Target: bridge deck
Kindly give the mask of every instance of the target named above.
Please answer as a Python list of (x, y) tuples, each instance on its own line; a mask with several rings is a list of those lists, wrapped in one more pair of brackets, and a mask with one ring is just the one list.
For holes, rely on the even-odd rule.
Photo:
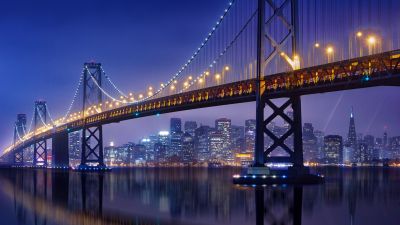
[[(262, 83), (265, 98), (276, 98), (287, 97), (295, 95), (303, 95), (337, 91), (377, 86), (400, 86), (400, 50), (397, 50), (378, 54), (326, 64), (283, 73), (264, 76)], [(238, 103), (255, 101), (255, 95), (256, 79), (250, 79), (241, 81), (172, 95), (148, 100), (142, 102), (124, 106), (88, 116), (86, 118), (76, 120), (38, 134), (34, 135), (27, 140), (9, 148), (7, 152), (27, 147), (39, 140), (51, 138), (56, 134), (64, 132), (70, 132), (82, 129), (82, 127), (100, 125), (118, 122), (126, 120), (159, 114), (193, 109)]]

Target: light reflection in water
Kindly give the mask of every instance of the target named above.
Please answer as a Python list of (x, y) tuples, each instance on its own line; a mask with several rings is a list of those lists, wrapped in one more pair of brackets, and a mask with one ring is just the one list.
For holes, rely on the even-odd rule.
[[(326, 221), (336, 224), (377, 224), (380, 220), (384, 224), (397, 224), (397, 216), (395, 212), (399, 205), (400, 170), (376, 168), (354, 169), (318, 169), (327, 176), (326, 184), (314, 186), (288, 186), (246, 187), (233, 185), (230, 181), (232, 174), (239, 172), (233, 169), (134, 169), (116, 170), (105, 173), (87, 173), (44, 170), (0, 170), (1, 194), (12, 200), (15, 215), (3, 215), (0, 210), (0, 218), (16, 217), (19, 224), (194, 224), (260, 224), (320, 224)], [(382, 212), (386, 213), (384, 219), (378, 215)]]

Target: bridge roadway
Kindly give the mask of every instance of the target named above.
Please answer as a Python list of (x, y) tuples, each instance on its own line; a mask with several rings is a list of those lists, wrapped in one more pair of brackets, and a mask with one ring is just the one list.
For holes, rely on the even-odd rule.
[[(262, 81), (262, 85), (264, 93), (264, 97), (269, 99), (282, 98), (299, 95), (305, 95), (337, 91), (370, 87), (377, 86), (400, 86), (400, 50), (396, 50), (387, 52), (306, 68), (293, 71), (270, 75), (266, 75)], [(142, 102), (124, 106), (106, 111), (80, 119), (65, 124), (34, 136), (22, 143), (13, 147), (11, 152), (17, 149), (25, 148), (40, 140), (51, 138), (57, 134), (76, 131), (86, 127), (115, 123), (122, 121), (165, 113), (201, 108), (255, 101), (256, 95), (255, 89), (256, 85), (256, 79), (250, 79), (241, 81), (225, 84), (147, 100)]]

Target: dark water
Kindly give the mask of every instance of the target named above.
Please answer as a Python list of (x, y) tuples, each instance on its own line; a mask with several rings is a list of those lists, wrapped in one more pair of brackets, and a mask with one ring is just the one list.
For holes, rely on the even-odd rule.
[(136, 169), (116, 170), (103, 174), (68, 172), (60, 172), (49, 170), (0, 170), (0, 224), (111, 224), (141, 224), (145, 225), (158, 224), (191, 224), (195, 225), (208, 224), (316, 224), (332, 225), (343, 224), (386, 224), (400, 224), (400, 169), (371, 168), (355, 169), (322, 168), (317, 171), (326, 175), (327, 179), (325, 184), (313, 186), (296, 186), (244, 187), (236, 186), (231, 183), (231, 175), (239, 171), (232, 169)]

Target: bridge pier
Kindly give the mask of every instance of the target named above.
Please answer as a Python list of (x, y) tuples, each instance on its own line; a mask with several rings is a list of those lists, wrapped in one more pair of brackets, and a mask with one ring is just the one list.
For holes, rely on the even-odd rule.
[(47, 141), (45, 138), (44, 140), (40, 140), (35, 143), (34, 144), (33, 162), (33, 166), (42, 166), (46, 167), (47, 165)]
[(14, 162), (13, 162), (15, 166), (22, 166), (24, 164), (23, 149), (19, 149), (14, 152), (14, 156), (13, 158)]
[(69, 150), (68, 139), (68, 135), (67, 131), (62, 133), (56, 134), (52, 139), (52, 165), (53, 165), (58, 168), (59, 167), (65, 168), (69, 167)]
[(86, 127), (82, 129), (82, 143), (81, 160), (80, 169), (84, 169), (88, 168), (97, 167), (102, 169), (105, 168), (103, 153), (103, 137), (102, 126)]

